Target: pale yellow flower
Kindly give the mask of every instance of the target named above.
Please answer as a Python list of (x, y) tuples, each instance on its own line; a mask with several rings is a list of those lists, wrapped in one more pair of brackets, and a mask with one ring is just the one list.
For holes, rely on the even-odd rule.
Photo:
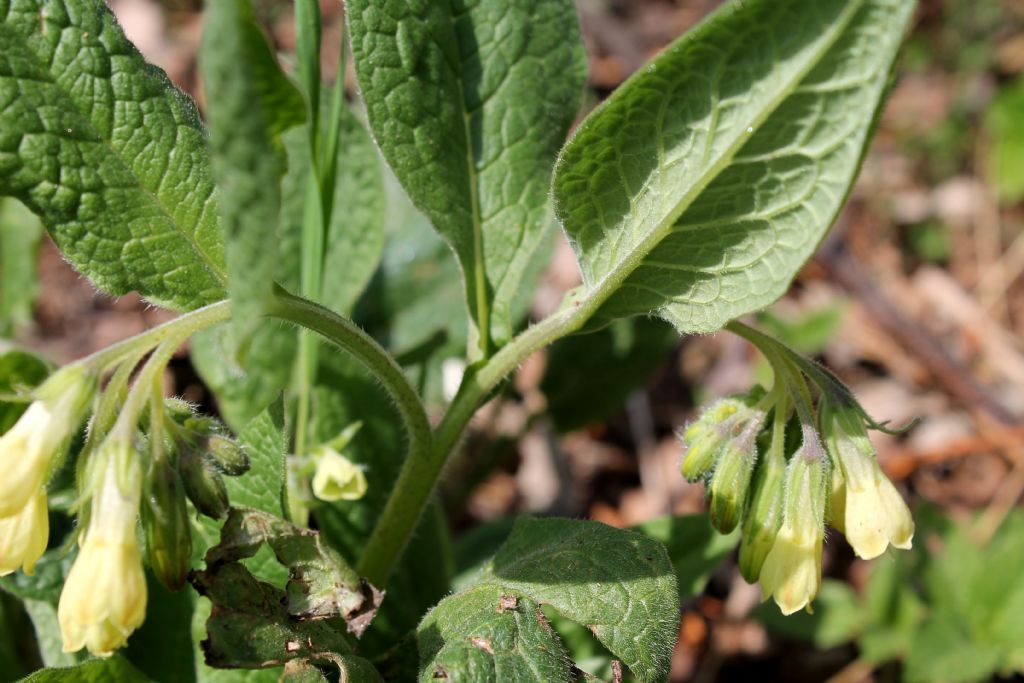
[(871, 559), (883, 554), (889, 545), (903, 549), (911, 548), (914, 529), (914, 522), (908, 507), (894, 486), (880, 468), (860, 416), (852, 411), (837, 411), (830, 414), (831, 423), (826, 425), (828, 446), (838, 471), (834, 484), (830, 517), (833, 526), (842, 531), (858, 556), (864, 559)]
[(44, 486), (68, 441), (83, 419), (95, 389), (95, 381), (92, 375), (79, 366), (70, 366), (56, 374), (36, 391), (37, 398), (9, 431), (0, 438), (0, 518), (16, 515), (26, 506), (30, 498)]
[(763, 563), (759, 577), (764, 601), (773, 596), (783, 614), (788, 615), (806, 607), (810, 611), (810, 604), (820, 588), (822, 547), (824, 535), (824, 514), (829, 476), (828, 461), (817, 440), (805, 431), (805, 446), (793, 456), (787, 469), (782, 525)]
[[(78, 555), (64, 585), (58, 608), (58, 618), (66, 652), (74, 652), (86, 647), (95, 656), (108, 656), (127, 643), (128, 636), (144, 622), (147, 599), (147, 589), (140, 549), (136, 534), (136, 526), (141, 490), (141, 471), (137, 455), (132, 452), (129, 444), (114, 443), (110, 449), (102, 447), (97, 455), (107, 459), (103, 464), (102, 484), (91, 502), (91, 517)], [(104, 450), (114, 451), (105, 455)]]
[(316, 470), (312, 482), (313, 493), (319, 499), (330, 502), (342, 500), (357, 500), (363, 497), (367, 489), (367, 482), (363, 470), (348, 459), (331, 448), (324, 447), (318, 450), (314, 455), (317, 460)]
[(21, 567), (26, 574), (33, 575), (35, 564), (46, 550), (49, 533), (49, 524), (46, 492), (40, 487), (18, 514), (0, 519), (0, 577), (9, 574)]

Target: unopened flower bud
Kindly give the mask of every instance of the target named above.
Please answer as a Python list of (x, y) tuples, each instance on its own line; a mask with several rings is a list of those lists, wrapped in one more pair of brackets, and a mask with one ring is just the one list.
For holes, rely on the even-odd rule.
[(65, 652), (75, 652), (86, 646), (93, 655), (105, 657), (126, 644), (128, 638), (145, 620), (147, 589), (136, 528), (142, 485), (142, 475), (138, 457), (129, 442), (117, 439), (103, 443), (97, 453), (98, 465), (95, 470), (101, 478), (91, 503), (91, 513), (79, 553), (66, 580), (58, 606), (58, 617)]
[(830, 515), (833, 526), (842, 531), (858, 556), (865, 559), (871, 559), (882, 554), (890, 544), (898, 548), (907, 549), (911, 547), (914, 530), (914, 523), (908, 507), (892, 483), (879, 467), (874, 449), (868, 437), (862, 416), (854, 407), (840, 407), (828, 402), (822, 409), (822, 423), (826, 446), (838, 472), (833, 487), (833, 500)]
[(692, 482), (703, 478), (713, 467), (716, 459), (729, 434), (729, 423), (737, 412), (746, 408), (742, 400), (727, 398), (717, 402), (704, 411), (700, 418), (688, 426), (683, 433), (682, 438), (686, 450), (681, 472), (687, 480)]
[(782, 508), (786, 469), (786, 462), (782, 452), (769, 452), (755, 472), (751, 502), (744, 520), (739, 552), (739, 565), (741, 573), (748, 582), (752, 583), (758, 580), (764, 561), (775, 542), (782, 520)]
[(809, 606), (819, 589), (821, 581), (821, 559), (824, 534), (824, 514), (830, 480), (829, 463), (813, 430), (805, 427), (803, 445), (792, 458), (787, 468), (782, 523), (774, 542), (763, 563), (759, 577), (763, 599), (774, 598), (783, 613), (787, 615)]
[(0, 518), (18, 515), (45, 484), (62, 457), (69, 441), (84, 419), (96, 389), (96, 377), (90, 370), (78, 365), (71, 365), (59, 371), (35, 391), (37, 397), (9, 431), (0, 438)]
[(726, 441), (721, 451), (708, 487), (708, 494), (710, 498), (710, 519), (713, 526), (721, 533), (726, 534), (735, 529), (743, 515), (752, 474), (757, 460), (756, 436), (761, 426), (761, 420), (754, 419), (743, 426), (743, 431), (737, 436)]
[(169, 463), (161, 461), (155, 463), (145, 483), (142, 510), (143, 527), (145, 534), (147, 559), (156, 576), (165, 587), (172, 591), (181, 590), (187, 578), (192, 547), (190, 522), (183, 487), (177, 472)]
[(321, 500), (332, 502), (342, 500), (356, 500), (362, 498), (367, 489), (367, 482), (363, 470), (345, 457), (329, 447), (321, 447), (314, 452), (313, 457), (317, 460), (316, 469), (312, 483), (313, 494)]
[(206, 442), (207, 452), (212, 463), (217, 470), (223, 474), (230, 476), (240, 476), (249, 470), (250, 464), (250, 459), (241, 446), (233, 440), (216, 434), (209, 437)]
[(195, 416), (193, 405), (182, 399), (174, 397), (168, 397), (164, 399), (164, 407), (167, 417), (179, 424), (183, 424), (187, 420)]
[(0, 577), (9, 574), (21, 567), (26, 574), (32, 575), (36, 563), (45, 551), (48, 541), (49, 523), (46, 492), (40, 487), (18, 514), (0, 519)]
[(223, 518), (227, 513), (229, 506), (228, 494), (222, 478), (207, 465), (199, 454), (189, 447), (181, 453), (179, 460), (179, 469), (186, 494), (200, 513), (215, 519)]

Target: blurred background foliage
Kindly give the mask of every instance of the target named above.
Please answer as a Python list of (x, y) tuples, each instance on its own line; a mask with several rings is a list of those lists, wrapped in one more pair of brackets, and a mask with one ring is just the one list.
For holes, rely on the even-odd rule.
[[(701, 403), (768, 379), (767, 366), (742, 340), (723, 334), (679, 340), (660, 320), (624, 320), (594, 334), (566, 339), (530, 360), (476, 418), (465, 449), (443, 482), (441, 501), (452, 533), (455, 585), (502, 541), (515, 514), (561, 514), (639, 528), (666, 542), (682, 581), (681, 630), (673, 661), (672, 681), (866, 681), (965, 682), (1019, 678), (1024, 672), (1024, 428), (1024, 39), (1024, 0), (921, 0), (887, 107), (857, 186), (833, 233), (784, 299), (758, 317), (757, 324), (839, 372), (874, 416), (914, 426), (901, 436), (873, 435), (883, 467), (910, 501), (919, 525), (913, 550), (860, 562), (838, 534), (826, 539), (825, 583), (812, 613), (785, 618), (738, 577), (732, 539), (714, 535), (702, 515), (703, 489), (680, 478), (678, 431)], [(51, 362), (65, 362), (164, 321), (171, 315), (130, 296), (115, 300), (98, 294), (66, 265), (32, 216), (14, 201), (1, 202), (0, 219), (0, 394), (38, 383)], [(354, 316), (399, 357), (435, 409), (444, 403), (465, 344), (465, 320), (455, 262), (392, 180), (387, 209), (388, 244), (382, 263)], [(592, 107), (634, 70), (719, 3), (709, 0), (577, 0), (591, 61), (587, 107)], [(195, 62), (202, 6), (197, 0), (111, 0), (110, 4), (141, 51), (203, 105)], [(55, 586), (37, 581), (28, 589), (9, 576), (0, 593), (0, 681), (15, 680), (43, 663), (72, 663), (45, 635)], [(550, 243), (537, 254), (533, 292), (525, 291), (518, 308), (522, 321), (548, 314), (578, 279), (570, 250), (555, 230)], [(611, 676), (611, 659), (589, 632), (550, 616), (577, 660), (596, 675)], [(260, 13), (286, 66), (293, 63), (294, 35), (290, 2), (263, 0)], [(213, 413), (216, 403), (184, 352), (171, 364), (174, 391)], [(333, 78), (342, 28), (339, 2), (325, 0), (324, 77)], [(327, 534), (345, 534), (346, 508), (338, 507), (323, 516)], [(69, 558), (57, 547), (39, 570), (57, 577)], [(7, 429), (22, 407), (0, 403), (0, 430)], [(163, 668), (163, 680), (193, 680), (187, 666)], [(56, 495), (55, 536), (67, 527)]]

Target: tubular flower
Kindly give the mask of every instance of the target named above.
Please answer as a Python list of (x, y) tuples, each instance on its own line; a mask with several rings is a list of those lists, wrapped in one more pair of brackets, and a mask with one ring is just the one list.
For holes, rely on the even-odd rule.
[(774, 597), (782, 613), (788, 615), (810, 605), (820, 586), (822, 547), (824, 535), (824, 514), (829, 478), (828, 461), (821, 449), (814, 433), (805, 430), (805, 444), (792, 458), (787, 469), (782, 523), (774, 542), (765, 559), (760, 574), (763, 600)]
[(9, 574), (22, 567), (26, 574), (33, 575), (35, 565), (47, 547), (49, 531), (49, 524), (46, 492), (40, 487), (18, 514), (8, 517), (0, 518), (0, 577)]
[(72, 435), (85, 417), (96, 386), (95, 376), (82, 366), (69, 366), (54, 375), (36, 391), (37, 398), (9, 431), (0, 438), (0, 518), (20, 515), (32, 496), (42, 489)]
[(853, 409), (839, 409), (830, 404), (821, 412), (826, 445), (837, 471), (833, 483), (833, 491), (830, 515), (832, 525), (844, 534), (857, 555), (864, 559), (872, 559), (884, 553), (889, 544), (902, 549), (910, 549), (914, 530), (914, 523), (908, 507), (894, 486), (881, 470), (861, 416)]
[(65, 652), (75, 652), (86, 646), (93, 655), (106, 657), (124, 645), (132, 632), (141, 625), (145, 618), (147, 591), (140, 548), (135, 532), (141, 492), (141, 467), (129, 443), (118, 440), (101, 447), (97, 455), (101, 460), (102, 482), (91, 503), (91, 515), (79, 554), (67, 578), (58, 606), (58, 616)]
[(314, 495), (321, 500), (332, 502), (343, 500), (357, 500), (363, 497), (367, 489), (367, 481), (362, 469), (345, 457), (329, 447), (322, 447), (314, 456), (317, 460), (316, 470), (312, 482), (312, 487)]

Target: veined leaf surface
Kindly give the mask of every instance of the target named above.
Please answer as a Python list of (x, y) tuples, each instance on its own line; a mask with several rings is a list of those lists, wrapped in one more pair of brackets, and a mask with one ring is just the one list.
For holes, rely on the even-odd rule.
[(779, 297), (830, 227), (841, 208), (857, 171), (913, 7), (913, 0), (746, 0), (729, 4), (665, 50), (586, 119), (561, 155), (554, 181), (556, 212), (578, 256), (586, 285), (579, 296), (597, 310), (591, 323), (602, 324), (610, 319), (654, 312), (673, 323), (680, 332), (716, 331), (729, 320), (762, 307)]
[(570, 0), (453, 0), (380, 3), (374, 0), (347, 1), (356, 69), (374, 133), (385, 157), (417, 207), (423, 211), (455, 251), (463, 271), (467, 301), (476, 336), (473, 351), (480, 355), (510, 338), (512, 323), (510, 307), (529, 261), (550, 224), (549, 181), (555, 156), (577, 111), (587, 68), (574, 5)]
[(421, 683), (437, 679), (501, 682), (506, 680), (548, 682), (574, 680), (561, 644), (537, 606), (547, 603), (562, 616), (586, 627), (642, 682), (668, 679), (672, 645), (677, 641), (679, 599), (675, 574), (666, 550), (659, 542), (635, 532), (617, 529), (595, 522), (552, 518), (521, 520), (491, 562), (485, 566), (475, 586), (442, 600), (418, 627)]
[(0, 0), (0, 194), (18, 198), (41, 218), (68, 261), (103, 290), (116, 295), (135, 290), (154, 303), (176, 309), (190, 309), (225, 298), (225, 256), (205, 138), (194, 104), (170, 83), (163, 72), (147, 63), (124, 35), (107, 6), (92, 0)]

